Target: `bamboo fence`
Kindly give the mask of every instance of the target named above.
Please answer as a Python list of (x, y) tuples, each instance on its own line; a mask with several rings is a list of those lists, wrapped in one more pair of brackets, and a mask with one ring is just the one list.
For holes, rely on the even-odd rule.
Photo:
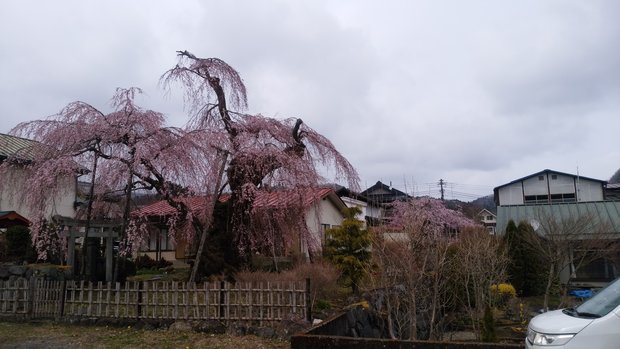
[(124, 283), (71, 281), (49, 281), (37, 279), (18, 279), (9, 281), (0, 281), (0, 315), (21, 315), (33, 318), (59, 318), (64, 316), (75, 317), (134, 319), (186, 320), (255, 321), (260, 323), (287, 320), (306, 320), (309, 314), (309, 280), (302, 282), (216, 282), (194, 283), (153, 281), (155, 282), (128, 282)]

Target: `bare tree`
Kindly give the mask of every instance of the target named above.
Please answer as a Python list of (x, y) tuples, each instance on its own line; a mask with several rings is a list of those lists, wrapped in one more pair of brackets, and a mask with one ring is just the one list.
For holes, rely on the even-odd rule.
[(450, 286), (458, 295), (457, 304), (462, 306), (469, 315), (473, 329), (476, 333), (480, 333), (479, 324), (486, 306), (493, 306), (494, 299), (490, 294), (492, 285), (497, 285), (506, 280), (506, 270), (508, 263), (508, 259), (500, 240), (487, 232), (483, 227), (465, 229), (460, 236), (459, 240), (455, 245), (454, 254), (451, 259), (451, 278), (452, 282)]
[(373, 274), (375, 284), (383, 301), (383, 313), (388, 319), (389, 332), (393, 338), (414, 339), (421, 337), (440, 338), (441, 332), (439, 325), (440, 318), (452, 296), (447, 286), (450, 281), (449, 247), (458, 240), (458, 232), (467, 227), (476, 226), (474, 222), (466, 218), (459, 212), (447, 209), (440, 200), (428, 198), (395, 203), (390, 225), (375, 229), (376, 236), (372, 250), (378, 272)]
[[(589, 213), (567, 217), (557, 217), (542, 209), (537, 212), (536, 218), (529, 222), (532, 230), (523, 236), (525, 241), (542, 259), (548, 267), (543, 305), (545, 311), (549, 310), (549, 298), (553, 283), (560, 283), (560, 278), (563, 273), (567, 273), (570, 280), (578, 269), (598, 259), (608, 257), (616, 250), (611, 247), (616, 244), (615, 235), (612, 231), (609, 222), (600, 221), (597, 217)], [(570, 283), (566, 283), (563, 290), (565, 295)]]

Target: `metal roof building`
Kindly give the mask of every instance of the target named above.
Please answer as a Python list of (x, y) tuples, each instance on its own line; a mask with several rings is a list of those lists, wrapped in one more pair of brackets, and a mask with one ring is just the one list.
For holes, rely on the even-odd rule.
[[(578, 217), (587, 217), (591, 218), (592, 229), (598, 229), (595, 231), (600, 232), (599, 226), (603, 225), (609, 230), (608, 233), (612, 233), (620, 235), (620, 201), (597, 201), (595, 202), (563, 203), (536, 205), (526, 205), (498, 206), (497, 223), (497, 230), (501, 235), (505, 230), (506, 226), (511, 219), (517, 224), (522, 221), (527, 222), (534, 227), (540, 220), (551, 217), (558, 221), (569, 221)], [(546, 232), (542, 231), (539, 233), (543, 234)], [(540, 229), (545, 229), (542, 225)]]

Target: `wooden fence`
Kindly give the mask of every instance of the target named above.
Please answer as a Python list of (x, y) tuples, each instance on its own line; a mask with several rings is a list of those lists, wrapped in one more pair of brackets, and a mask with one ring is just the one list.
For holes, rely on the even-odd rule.
[(247, 321), (269, 322), (274, 321), (307, 319), (309, 315), (309, 281), (301, 282), (239, 282), (235, 283), (221, 282), (208, 283), (156, 282), (97, 283), (69, 281), (48, 281), (37, 279), (19, 279), (11, 281), (0, 281), (0, 315), (16, 315), (34, 318), (86, 317), (132, 319), (193, 320)]

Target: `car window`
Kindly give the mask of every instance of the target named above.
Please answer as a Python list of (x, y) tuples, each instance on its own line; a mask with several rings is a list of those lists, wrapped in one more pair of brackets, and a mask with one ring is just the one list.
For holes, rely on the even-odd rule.
[(620, 279), (617, 279), (611, 283), (575, 309), (578, 313), (595, 314), (601, 316), (606, 315), (620, 305)]

